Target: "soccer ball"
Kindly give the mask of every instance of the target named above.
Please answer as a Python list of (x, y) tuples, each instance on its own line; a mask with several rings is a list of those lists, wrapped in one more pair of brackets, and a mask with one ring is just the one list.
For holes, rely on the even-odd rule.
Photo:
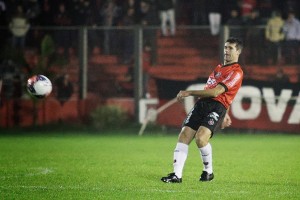
[(27, 89), (29, 93), (33, 96), (41, 99), (46, 97), (51, 93), (52, 89), (52, 84), (51, 82), (46, 76), (42, 75), (35, 75), (31, 77), (27, 80)]

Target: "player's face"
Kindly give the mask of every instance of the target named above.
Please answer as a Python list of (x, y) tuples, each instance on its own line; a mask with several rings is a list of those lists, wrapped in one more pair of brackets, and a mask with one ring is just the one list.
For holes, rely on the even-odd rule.
[(235, 43), (230, 43), (226, 42), (224, 46), (224, 62), (225, 64), (229, 64), (235, 62), (237, 62), (240, 54), (240, 50), (237, 50), (236, 45)]

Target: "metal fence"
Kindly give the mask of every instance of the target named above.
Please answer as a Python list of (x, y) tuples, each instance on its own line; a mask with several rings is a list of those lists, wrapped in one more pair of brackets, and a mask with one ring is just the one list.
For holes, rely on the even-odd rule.
[[(2, 118), (7, 118), (7, 113), (3, 107), (8, 100), (28, 99), (25, 87), (27, 78), (34, 73), (42, 73), (50, 77), (54, 86), (52, 97), (60, 102), (83, 100), (93, 96), (101, 100), (114, 97), (125, 97), (132, 98), (134, 103), (134, 115), (138, 117), (138, 101), (148, 95), (157, 96), (155, 84), (151, 86), (151, 79), (160, 78), (170, 78), (174, 80), (188, 80), (200, 78), (205, 78), (215, 65), (222, 62), (223, 46), (224, 40), (230, 36), (236, 36), (242, 38), (245, 43), (245, 49), (240, 60), (241, 64), (246, 66), (247, 76), (251, 75), (259, 80), (263, 79), (272, 81), (276, 73), (278, 66), (284, 67), (293, 82), (298, 82), (298, 71), (294, 68), (299, 64), (296, 56), (293, 64), (287, 63), (282, 54), (282, 45), (276, 50), (274, 54), (264, 36), (264, 27), (222, 27), (221, 33), (217, 36), (211, 35), (209, 26), (178, 26), (174, 37), (161, 37), (159, 27), (149, 27), (134, 26), (130, 27), (32, 27), (26, 35), (24, 46), (22, 42), (14, 43), (13, 37), (7, 28), (3, 27), (0, 29), (1, 39), (1, 47), (0, 51), (2, 86), (1, 96), (2, 112)], [(58, 95), (65, 92), (60, 92), (59, 79), (66, 74), (73, 87), (72, 94), (65, 97)], [(48, 52), (45, 56), (42, 52)], [(291, 75), (294, 71), (297, 74)]]

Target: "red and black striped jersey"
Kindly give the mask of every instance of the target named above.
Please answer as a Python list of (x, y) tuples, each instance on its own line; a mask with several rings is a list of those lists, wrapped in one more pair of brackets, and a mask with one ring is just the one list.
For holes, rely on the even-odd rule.
[(227, 109), (231, 104), (238, 91), (242, 84), (243, 76), (243, 71), (238, 63), (230, 63), (232, 64), (224, 65), (218, 65), (210, 75), (208, 79), (206, 84), (205, 89), (210, 89), (214, 88), (219, 84), (220, 84), (225, 88), (225, 92), (214, 98), (213, 99), (223, 104), (226, 108)]

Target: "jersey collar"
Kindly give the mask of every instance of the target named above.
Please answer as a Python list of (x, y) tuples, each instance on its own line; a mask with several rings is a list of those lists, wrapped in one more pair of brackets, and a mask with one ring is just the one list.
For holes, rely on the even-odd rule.
[(222, 67), (232, 66), (233, 65), (238, 64), (238, 62), (233, 62), (235, 63), (232, 63), (224, 65), (222, 63)]

